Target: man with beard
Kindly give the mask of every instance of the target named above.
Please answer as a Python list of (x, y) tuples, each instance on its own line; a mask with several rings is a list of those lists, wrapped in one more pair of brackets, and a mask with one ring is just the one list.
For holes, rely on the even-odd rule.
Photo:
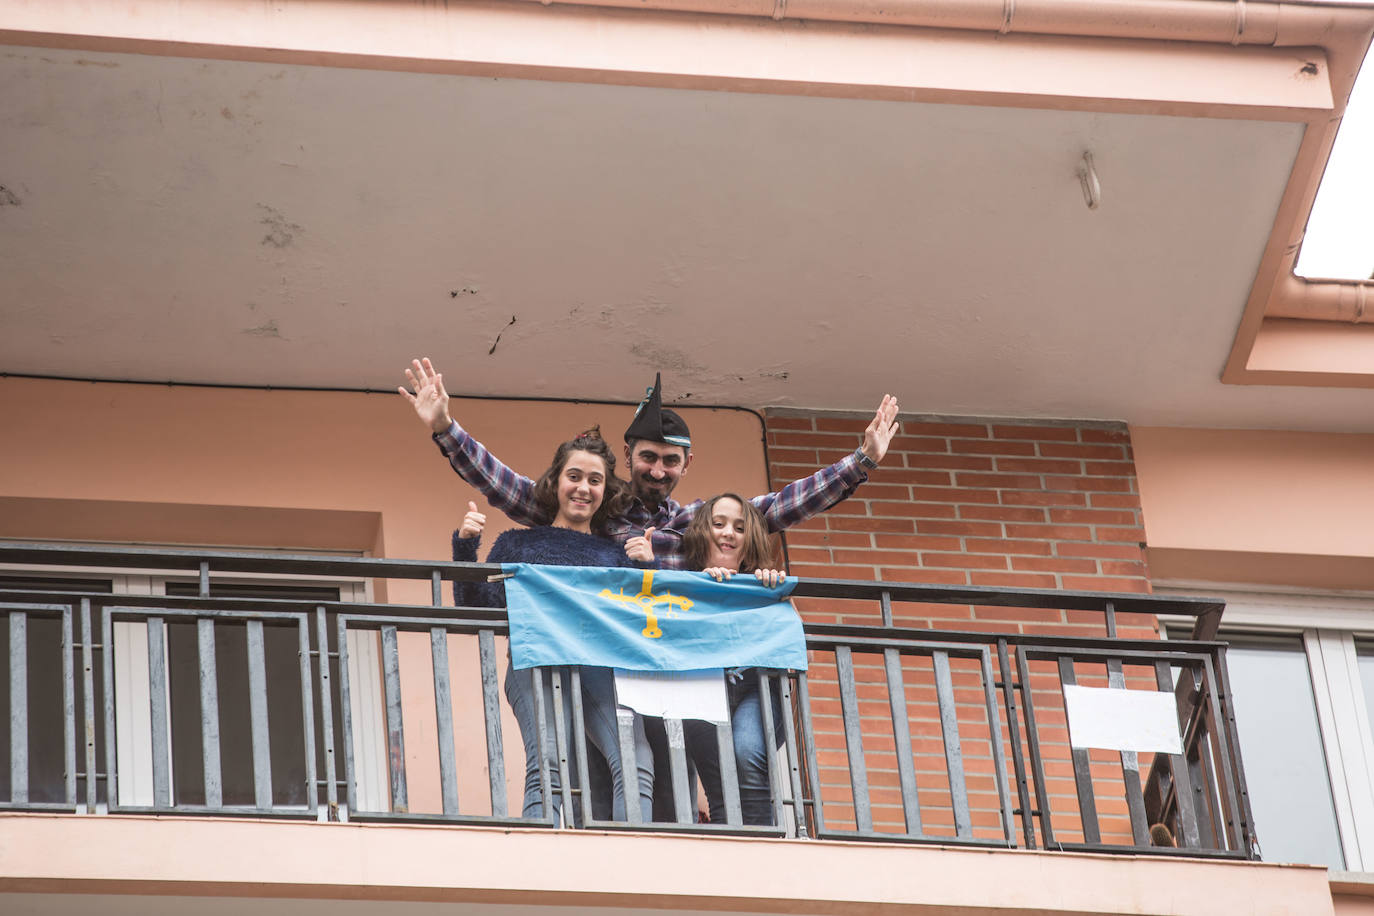
[[(659, 375), (625, 432), (627, 473), (633, 496), (628, 509), (609, 520), (609, 534), (622, 543), (649, 530), (655, 558), (663, 569), (684, 569), (682, 534), (702, 500), (683, 506), (671, 494), (694, 460), (688, 426), (678, 413), (661, 405), (661, 380)], [(547, 524), (533, 498), (533, 480), (507, 467), (450, 417), (442, 376), (427, 358), (413, 361), (405, 373), (411, 389), (398, 388), (432, 432), (434, 440), (461, 478), (484, 494), (490, 504), (521, 525)], [(800, 523), (849, 497), (883, 458), (897, 429), (898, 402), (885, 394), (856, 451), (808, 477), (797, 480), (777, 492), (757, 496), (749, 500), (764, 514), (771, 534)]]

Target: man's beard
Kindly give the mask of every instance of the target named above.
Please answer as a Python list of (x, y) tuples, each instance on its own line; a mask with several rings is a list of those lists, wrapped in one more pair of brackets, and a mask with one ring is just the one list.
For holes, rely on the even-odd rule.
[(672, 487), (663, 485), (655, 486), (650, 485), (647, 480), (641, 480), (641, 486), (637, 488), (636, 494), (644, 505), (652, 512), (657, 510), (669, 496)]

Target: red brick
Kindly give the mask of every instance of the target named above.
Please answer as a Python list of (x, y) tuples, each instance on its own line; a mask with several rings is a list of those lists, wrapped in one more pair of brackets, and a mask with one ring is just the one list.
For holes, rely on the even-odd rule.
[(771, 430), (777, 429), (796, 430), (811, 430), (813, 426), (813, 418), (809, 417), (785, 416), (777, 416), (765, 415), (765, 424)]
[(875, 579), (874, 568), (866, 566), (843, 566), (831, 564), (812, 565), (808, 564), (791, 564), (789, 571), (792, 575), (808, 578), (850, 579), (871, 580)]
[[(976, 619), (985, 620), (997, 620), (1015, 622), (1064, 623), (1064, 612), (1060, 609), (981, 606), (974, 608), (974, 615)], [(961, 732), (963, 732), (963, 723), (961, 723)]]
[(957, 454), (969, 453), (980, 454), (1026, 456), (1035, 456), (1035, 444), (1030, 442), (1010, 442), (1002, 440), (974, 441), (963, 439), (956, 439), (951, 442), (951, 451)]
[(862, 491), (866, 498), (873, 498), (868, 495), (873, 483), (894, 484), (918, 484), (932, 486), (947, 486), (951, 484), (951, 474), (947, 471), (923, 470), (895, 467), (895, 468), (884, 465), (877, 470), (870, 472), (870, 483), (864, 485)]
[(1006, 526), (1006, 536), (1021, 538), (1040, 538), (1054, 540), (1077, 541), (1089, 541), (1093, 540), (1091, 528), (1084, 526), (1049, 525), (1032, 525), (1010, 524)]
[(1065, 506), (1084, 506), (1087, 501), (1086, 495), (1081, 493), (1051, 492), (1044, 492), (1031, 490), (1025, 491), (1007, 490), (1000, 493), (1003, 504), (1012, 505)]
[(877, 548), (913, 550), (932, 550), (959, 551), (963, 546), (959, 537), (943, 536), (891, 534), (877, 534), (874, 538)]
[(966, 551), (973, 553), (989, 553), (1022, 554), (1045, 556), (1050, 555), (1052, 545), (1048, 542), (1036, 540), (989, 538), (991, 539), (970, 538), (965, 541), (964, 547)]
[(824, 417), (824, 416), (814, 418), (815, 429), (819, 431), (832, 432), (847, 432), (862, 435), (872, 417), (864, 419), (854, 418)]
[(1102, 560), (1101, 565), (1101, 572), (1107, 575), (1144, 577), (1146, 574), (1145, 565), (1141, 562)]
[(1041, 489), (1041, 480), (1039, 476), (1008, 474), (992, 474), (969, 472), (962, 472), (955, 475), (955, 481), (958, 486), (967, 487), (1005, 489)]
[(925, 454), (905, 453), (907, 467), (963, 469), (970, 470), (992, 470), (994, 461), (992, 457), (939, 454)]
[(1074, 477), (1048, 476), (1045, 481), (1045, 489), (1065, 491), (1088, 491), (1131, 492), (1133, 477)]
[(934, 487), (912, 486), (912, 499), (934, 502), (962, 503), (966, 502), (981, 503), (996, 503), (998, 498), (996, 491), (955, 487)]
[(997, 425), (993, 425), (992, 430), (993, 436), (997, 438), (1043, 440), (1067, 442), (1078, 442), (1079, 438), (1077, 428), (1069, 426)]
[(972, 569), (1007, 569), (1007, 559), (1001, 556), (979, 555), (960, 553), (946, 553), (922, 552), (921, 557), (922, 565), (929, 567), (942, 567)]
[(870, 563), (875, 565), (882, 564), (901, 566), (920, 566), (917, 551), (885, 550), (861, 549), (861, 550), (839, 549), (833, 551), (835, 561), (840, 563), (855, 564)]
[(770, 443), (768, 454), (772, 474), (786, 473), (780, 470), (780, 465), (796, 464), (799, 468), (806, 467), (817, 467), (819, 460), (816, 449), (777, 446)]
[(1042, 443), (1039, 447), (1039, 455), (1046, 457), (1078, 458), (1102, 460), (1111, 460), (1125, 458), (1125, 452), (1123, 447), (1117, 445), (1101, 444), (1072, 444)]
[(1097, 532), (1097, 540), (1104, 542), (1121, 542), (1142, 543), (1145, 538), (1143, 527), (1098, 527)]
[[(842, 444), (837, 436), (816, 432), (778, 432), (772, 437), (777, 445), (795, 447), (817, 447), (836, 448)], [(852, 446), (849, 451), (853, 450)]]
[(1045, 558), (1037, 557), (1011, 557), (1011, 565), (1014, 570), (1063, 573), (1095, 574), (1098, 570), (1097, 561), (1088, 559)]
[(834, 560), (829, 549), (811, 549), (802, 547), (789, 543), (788, 557), (791, 564), (798, 564), (825, 565), (830, 563)]
[(898, 435), (893, 438), (889, 445), (889, 453), (949, 453), (948, 440), (944, 438), (916, 436), (906, 436)]
[(995, 462), (998, 471), (1043, 474), (1079, 474), (1082, 469), (1082, 462), (1068, 459), (1024, 458), (996, 457)]
[(1084, 474), (1099, 476), (1134, 476), (1134, 465), (1129, 459), (1117, 462), (1095, 461), (1085, 461)]
[(903, 421), (902, 428), (905, 433), (923, 436), (933, 436), (975, 438), (987, 438), (989, 434), (987, 424), (949, 424), (934, 422), (924, 422), (918, 421)]
[(1108, 525), (1131, 525), (1138, 521), (1137, 513), (1122, 510), (1090, 509), (1076, 509), (1070, 508), (1058, 509), (1052, 508), (1049, 510), (1050, 520), (1054, 523)]
[(865, 547), (872, 546), (872, 537), (866, 533), (801, 530), (794, 528), (786, 531), (786, 539), (789, 547)]
[(1055, 544), (1056, 555), (1072, 557), (1091, 557), (1130, 560), (1138, 559), (1141, 554), (1138, 546), (1128, 545), (1064, 542)]
[(1070, 590), (1099, 591), (1130, 592), (1140, 593), (1146, 590), (1143, 580), (1124, 578), (1098, 577), (1081, 577), (1064, 575), (1063, 580), (1063, 587)]
[(1092, 506), (1106, 508), (1122, 508), (1137, 509), (1141, 508), (1139, 497), (1136, 493), (1093, 493), (1090, 498)]
[(1080, 429), (1081, 441), (1094, 442), (1125, 443), (1129, 442), (1129, 435), (1126, 430), (1084, 428)]
[(991, 506), (972, 506), (961, 505), (958, 510), (961, 518), (989, 520), (998, 520), (1012, 522), (1028, 522), (1043, 521), (1045, 517), (1045, 510), (1039, 508), (1023, 507)]
[(970, 574), (971, 585), (999, 587), (1015, 589), (1024, 588), (1055, 588), (1057, 584), (1055, 576), (1044, 574), (1012, 573), (983, 571), (975, 571)]
[(923, 534), (942, 534), (968, 536), (982, 536), (995, 537), (1002, 534), (1002, 527), (999, 523), (985, 522), (922, 520), (916, 523), (916, 530)]
[(848, 531), (910, 533), (916, 531), (916, 522), (908, 519), (836, 516), (832, 510), (825, 515), (825, 523), (831, 530)]
[(877, 482), (871, 479), (868, 483), (863, 484), (859, 492), (862, 499), (870, 500), (910, 501), (911, 487), (898, 483)]
[(964, 572), (956, 570), (933, 568), (894, 568), (882, 567), (880, 571), (880, 579), (884, 581), (899, 582), (910, 582), (945, 585), (967, 585), (967, 578)]

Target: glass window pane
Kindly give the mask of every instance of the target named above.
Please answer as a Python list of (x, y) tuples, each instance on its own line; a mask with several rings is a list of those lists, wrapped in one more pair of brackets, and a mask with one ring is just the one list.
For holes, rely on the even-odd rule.
[(1306, 655), (1300, 640), (1293, 640), (1233, 643), (1227, 658), (1246, 779), (1262, 855), (1265, 861), (1320, 864), (1345, 868)]

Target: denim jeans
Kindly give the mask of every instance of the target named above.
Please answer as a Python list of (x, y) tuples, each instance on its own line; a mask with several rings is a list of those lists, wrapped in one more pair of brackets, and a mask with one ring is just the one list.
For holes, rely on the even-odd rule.
[[(625, 801), (613, 676), (608, 668), (580, 667), (587, 742), (603, 755), (610, 769), (613, 820), (625, 821)], [(543, 818), (543, 809), (539, 771), (539, 750), (535, 702), (531, 669), (508, 669), (505, 681), (505, 693), (518, 722), (525, 751), (525, 785), (522, 818)], [(553, 719), (552, 672), (561, 672), (565, 692), (571, 685), (570, 667), (542, 668), (546, 723), (546, 758), (549, 769), (553, 811), (556, 820), (561, 808), (561, 784)], [(642, 815), (646, 821), (652, 819), (652, 797), (654, 777), (653, 754), (644, 733), (642, 717), (636, 714), (633, 719), (639, 793)], [(563, 715), (571, 766), (573, 759), (572, 702), (565, 696)]]
[[(768, 754), (765, 742), (757, 670), (747, 669), (741, 683), (730, 687), (732, 741), (739, 784), (742, 820), (745, 825), (772, 825), (774, 820), (769, 779)], [(719, 760), (719, 746), (715, 724), (698, 720), (683, 720), (685, 748), (689, 766), (700, 778), (707, 797), (710, 821), (719, 825), (727, 822)], [(655, 820), (674, 821), (672, 790), (668, 767), (668, 746), (661, 720), (650, 721), (648, 737), (659, 755), (657, 804), (655, 808)], [(775, 687), (771, 698), (775, 749), (785, 740), (781, 704)]]

